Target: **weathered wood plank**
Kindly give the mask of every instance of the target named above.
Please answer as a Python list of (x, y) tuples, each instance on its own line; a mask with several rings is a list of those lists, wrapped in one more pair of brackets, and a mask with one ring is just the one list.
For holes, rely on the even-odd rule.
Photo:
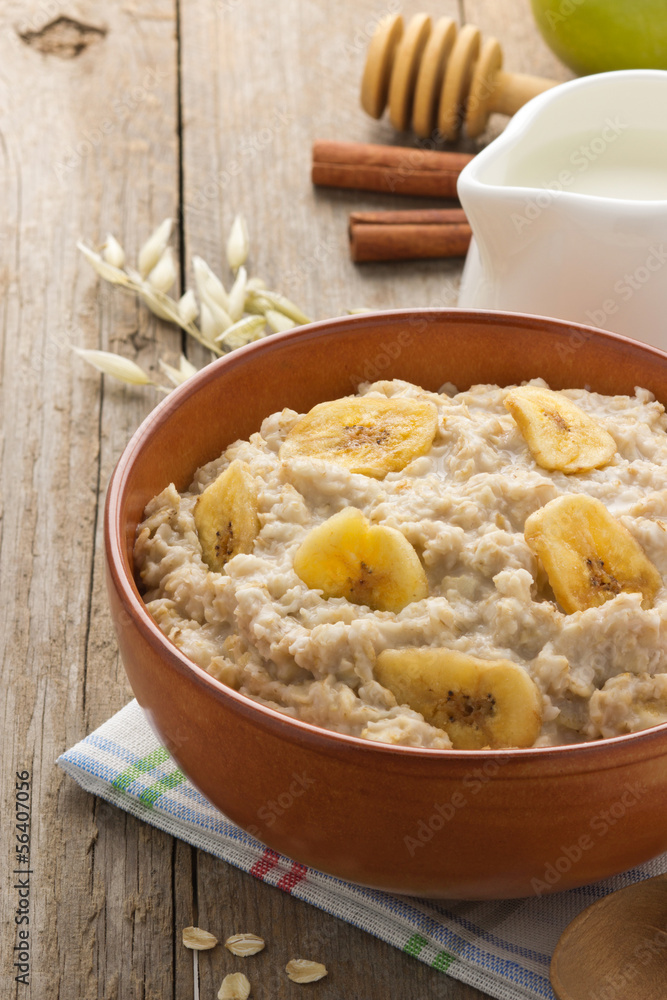
[[(4, 92), (2, 126), (3, 149), (2, 392), (2, 476), (7, 490), (0, 557), (3, 636), (2, 678), (6, 740), (2, 743), (3, 817), (9, 814), (14, 770), (30, 768), (33, 782), (31, 936), (32, 954), (31, 987), (15, 986), (11, 969), (13, 934), (3, 934), (2, 964), (3, 996), (54, 996), (123, 998), (172, 995), (172, 840), (87, 796), (54, 766), (56, 756), (124, 703), (130, 693), (118, 662), (102, 584), (101, 507), (107, 477), (127, 438), (158, 398), (152, 393), (107, 383), (71, 355), (69, 345), (112, 348), (152, 365), (158, 344), (172, 344), (172, 334), (129, 299), (103, 285), (74, 248), (78, 237), (94, 242), (111, 230), (131, 251), (164, 216), (176, 214), (178, 203), (175, 6), (172, 0), (142, 0), (132, 5), (92, 3), (7, 3), (0, 13), (0, 59)], [(1, 894), (2, 926), (12, 928), (16, 893)], [(5, 829), (2, 837), (9, 857), (13, 831)]]

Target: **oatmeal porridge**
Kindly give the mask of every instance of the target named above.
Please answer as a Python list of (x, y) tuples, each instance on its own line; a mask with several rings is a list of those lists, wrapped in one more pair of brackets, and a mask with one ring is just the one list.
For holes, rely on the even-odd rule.
[(584, 390), (551, 391), (541, 380), (517, 387), (478, 385), (462, 393), (447, 385), (438, 394), (398, 380), (363, 384), (357, 395), (319, 405), (304, 415), (287, 409), (267, 417), (248, 441), (235, 441), (214, 461), (200, 468), (184, 494), (171, 484), (149, 503), (136, 535), (135, 563), (146, 605), (166, 636), (189, 658), (224, 684), (263, 704), (317, 726), (379, 742), (431, 748), (529, 747), (581, 742), (636, 731), (667, 721), (667, 420), (662, 406), (643, 388), (631, 396), (604, 396)]

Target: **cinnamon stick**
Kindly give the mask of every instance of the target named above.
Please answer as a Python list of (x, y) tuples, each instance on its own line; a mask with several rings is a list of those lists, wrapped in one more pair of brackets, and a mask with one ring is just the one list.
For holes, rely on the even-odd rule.
[(444, 152), (411, 148), (325, 140), (315, 140), (312, 152), (312, 182), (316, 185), (431, 197), (456, 198), (456, 181), (463, 167), (472, 159), (471, 155), (453, 152)]
[(463, 209), (427, 209), (419, 210), (351, 213), (349, 217), (349, 235), (351, 259), (356, 262), (389, 261), (465, 256), (471, 237), (471, 230)]

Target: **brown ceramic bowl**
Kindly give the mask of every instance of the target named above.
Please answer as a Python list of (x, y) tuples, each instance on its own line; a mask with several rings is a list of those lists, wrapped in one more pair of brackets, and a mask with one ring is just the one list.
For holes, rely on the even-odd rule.
[(423, 309), (330, 320), (263, 340), (214, 363), (171, 394), (142, 424), (120, 459), (109, 487), (105, 522), (109, 594), (121, 652), (133, 690), (159, 736), (190, 780), (226, 815), (279, 852), (338, 877), (397, 892), (449, 898), (499, 898), (566, 889), (618, 873), (667, 849), (667, 724), (638, 734), (577, 746), (489, 752), (438, 751), (383, 745), (325, 731), (279, 714), (227, 688), (192, 663), (165, 638), (144, 607), (133, 576), (133, 541), (145, 504), (171, 481), (184, 490), (197, 467), (217, 456), (234, 439), (248, 437), (267, 415), (286, 406), (304, 412), (318, 402), (353, 392), (361, 380), (398, 377), (432, 390), (449, 380), (462, 389), (475, 382), (509, 384), (541, 375), (555, 388), (588, 386), (603, 393), (630, 393), (640, 384), (667, 403), (667, 354), (617, 336), (557, 321), (502, 313)]

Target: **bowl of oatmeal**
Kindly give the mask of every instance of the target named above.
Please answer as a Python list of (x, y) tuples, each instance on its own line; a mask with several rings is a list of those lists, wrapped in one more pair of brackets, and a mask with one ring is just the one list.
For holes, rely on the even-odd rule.
[(423, 309), (321, 322), (253, 345), (212, 364), (165, 400), (138, 430), (122, 457), (110, 484), (106, 518), (109, 592), (123, 660), (137, 698), (182, 769), (213, 803), (269, 847), (335, 875), (393, 891), (464, 898), (489, 898), (558, 891), (618, 872), (666, 849), (667, 722), (667, 420), (667, 355), (624, 338), (555, 321), (506, 314)]

